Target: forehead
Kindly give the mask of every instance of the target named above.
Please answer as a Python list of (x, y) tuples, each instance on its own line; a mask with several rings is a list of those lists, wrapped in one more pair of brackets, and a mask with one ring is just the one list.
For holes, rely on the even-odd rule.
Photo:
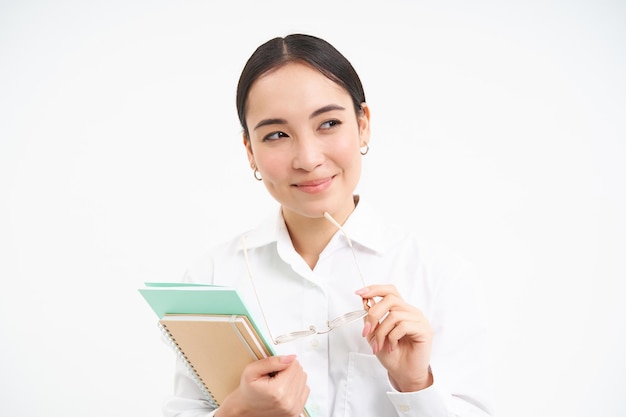
[(352, 102), (350, 95), (343, 87), (328, 78), (316, 69), (308, 65), (300, 63), (289, 63), (259, 77), (252, 86), (248, 94), (247, 113), (248, 117), (258, 116), (262, 117), (268, 113), (280, 111), (285, 112), (289, 110), (311, 111), (332, 103), (346, 106)]

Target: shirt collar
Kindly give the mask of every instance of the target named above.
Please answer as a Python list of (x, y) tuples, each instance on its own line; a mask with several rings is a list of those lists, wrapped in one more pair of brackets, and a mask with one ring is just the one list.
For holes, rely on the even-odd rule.
[[(380, 215), (374, 209), (365, 199), (359, 196), (357, 206), (342, 227), (354, 245), (358, 245), (378, 253), (383, 253), (387, 251), (390, 245), (390, 237)], [(279, 206), (279, 209), (266, 218), (258, 227), (250, 231), (246, 235), (246, 243), (248, 248), (254, 248), (276, 243), (288, 236), (287, 230)]]
[(367, 200), (361, 197), (356, 208), (343, 225), (344, 230), (354, 245), (354, 243), (370, 250), (381, 254), (387, 251), (390, 245), (390, 236), (387, 232), (388, 230), (383, 219), (375, 209)]

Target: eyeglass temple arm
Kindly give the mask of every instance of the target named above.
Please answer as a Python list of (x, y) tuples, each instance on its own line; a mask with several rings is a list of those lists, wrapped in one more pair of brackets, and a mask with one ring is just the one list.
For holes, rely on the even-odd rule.
[[(354, 258), (355, 264), (357, 268), (363, 287), (366, 287), (365, 281), (362, 274), (351, 240), (347, 234), (344, 229), (328, 212), (324, 212), (324, 217), (339, 229), (346, 239), (351, 250)], [(363, 307), (365, 311), (369, 311), (370, 307), (376, 303), (373, 299), (369, 299), (363, 298)]]
[(241, 236), (241, 242), (245, 259), (245, 262), (248, 275), (250, 281), (259, 307), (266, 327), (271, 340), (274, 345), (278, 344), (272, 333), (267, 319), (259, 296), (257, 290), (252, 274), (247, 249), (246, 235)]

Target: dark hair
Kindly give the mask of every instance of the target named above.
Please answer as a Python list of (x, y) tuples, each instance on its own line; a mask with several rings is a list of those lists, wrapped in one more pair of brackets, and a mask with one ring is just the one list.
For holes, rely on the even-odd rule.
[(246, 120), (246, 107), (249, 91), (254, 82), (261, 76), (270, 71), (281, 67), (290, 62), (299, 62), (307, 64), (316, 69), (326, 77), (340, 85), (350, 94), (357, 114), (361, 111), (361, 104), (365, 102), (365, 94), (359, 77), (350, 62), (333, 46), (325, 40), (311, 35), (301, 34), (292, 34), (285, 37), (276, 37), (259, 46), (247, 61), (240, 76), (237, 88), (236, 103), (239, 119), (245, 135), (249, 138)]

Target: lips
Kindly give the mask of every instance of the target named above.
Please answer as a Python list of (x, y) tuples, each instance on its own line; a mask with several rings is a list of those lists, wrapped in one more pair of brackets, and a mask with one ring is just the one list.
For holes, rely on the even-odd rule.
[(329, 188), (332, 183), (334, 176), (333, 177), (329, 177), (312, 180), (301, 182), (294, 184), (295, 187), (305, 192), (310, 193), (316, 193), (321, 192)]

